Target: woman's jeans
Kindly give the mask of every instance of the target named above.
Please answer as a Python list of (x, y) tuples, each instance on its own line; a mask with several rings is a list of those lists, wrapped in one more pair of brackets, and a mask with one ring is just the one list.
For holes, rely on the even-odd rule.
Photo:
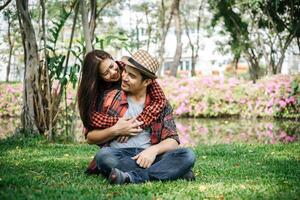
[(145, 149), (139, 148), (119, 148), (105, 147), (98, 151), (95, 158), (96, 158), (97, 167), (99, 168), (101, 172), (104, 176), (108, 177), (110, 173), (112, 168), (116, 168), (124, 172), (128, 172), (130, 176), (133, 183), (141, 183), (146, 181), (155, 180), (173, 180), (181, 177), (187, 173), (193, 166), (195, 162), (195, 156), (194, 152), (190, 149), (186, 148), (180, 148), (165, 153), (157, 156), (155, 160), (152, 165), (148, 168), (142, 168), (131, 158), (139, 153)]

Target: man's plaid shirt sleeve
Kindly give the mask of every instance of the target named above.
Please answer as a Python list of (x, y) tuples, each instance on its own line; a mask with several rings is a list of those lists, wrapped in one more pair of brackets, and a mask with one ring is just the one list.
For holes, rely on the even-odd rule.
[(178, 135), (176, 126), (175, 121), (173, 115), (173, 110), (171, 105), (170, 105), (168, 101), (167, 104), (165, 108), (164, 107), (163, 116), (162, 128), (161, 135), (161, 139), (159, 140), (164, 140), (168, 138), (171, 138), (175, 140), (180, 144), (180, 140)]
[(142, 121), (144, 122), (141, 128), (145, 128), (147, 127), (158, 118), (166, 104), (166, 99), (162, 89), (156, 81), (154, 80), (148, 87), (148, 93), (151, 99), (150, 104), (147, 105), (143, 110), (143, 111), (137, 118), (138, 121)]

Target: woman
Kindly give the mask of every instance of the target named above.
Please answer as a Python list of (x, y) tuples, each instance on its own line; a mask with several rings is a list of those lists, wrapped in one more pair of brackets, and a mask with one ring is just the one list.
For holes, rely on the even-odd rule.
[[(162, 90), (155, 80), (148, 88), (148, 92), (151, 98), (151, 104), (145, 107), (142, 113), (138, 116), (136, 120), (130, 120), (120, 119), (114, 116), (110, 116), (104, 113), (101, 113), (101, 107), (103, 98), (105, 93), (111, 90), (120, 88), (121, 80), (121, 74), (125, 64), (119, 61), (114, 61), (111, 55), (104, 51), (100, 50), (93, 50), (86, 55), (83, 63), (82, 72), (82, 76), (78, 90), (78, 105), (81, 119), (85, 128), (86, 128), (85, 134), (94, 129), (104, 129), (113, 126), (131, 127), (126, 130), (136, 132), (140, 131), (140, 128), (144, 128), (150, 125), (153, 121), (157, 119), (162, 110), (166, 104), (166, 100)], [(121, 142), (127, 142), (128, 137), (117, 138)]]

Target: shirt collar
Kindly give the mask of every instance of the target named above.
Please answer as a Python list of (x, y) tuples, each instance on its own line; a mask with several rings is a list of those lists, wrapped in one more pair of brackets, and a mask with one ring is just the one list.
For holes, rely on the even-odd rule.
[[(122, 89), (121, 92), (121, 99), (120, 103), (121, 105), (126, 104), (128, 104), (127, 100), (127, 96), (126, 91), (125, 93)], [(146, 97), (145, 106), (149, 105), (151, 101), (151, 99), (148, 93), (147, 93)]]

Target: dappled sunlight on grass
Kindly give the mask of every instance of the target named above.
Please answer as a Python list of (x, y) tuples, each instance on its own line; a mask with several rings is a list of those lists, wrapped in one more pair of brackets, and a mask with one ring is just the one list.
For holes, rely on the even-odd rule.
[(275, 198), (294, 199), (300, 196), (299, 177), (300, 162), (299, 158), (300, 152), (300, 143), (267, 145), (263, 144), (230, 144), (208, 145), (202, 144), (194, 147), (197, 159), (194, 169), (196, 176), (196, 182), (187, 182), (183, 180), (160, 182), (162, 181), (150, 182), (138, 185), (132, 184), (117, 186), (110, 185), (102, 176), (86, 176), (83, 172), (90, 160), (99, 148), (85, 144), (51, 144), (41, 137), (35, 137), (24, 139), (11, 138), (1, 141), (0, 152), (1, 157), (0, 164), (0, 199), (22, 199), (26, 198), (37, 199), (45, 198), (50, 199), (62, 198), (67, 199), (170, 199), (207, 199), (211, 198), (238, 199)]

